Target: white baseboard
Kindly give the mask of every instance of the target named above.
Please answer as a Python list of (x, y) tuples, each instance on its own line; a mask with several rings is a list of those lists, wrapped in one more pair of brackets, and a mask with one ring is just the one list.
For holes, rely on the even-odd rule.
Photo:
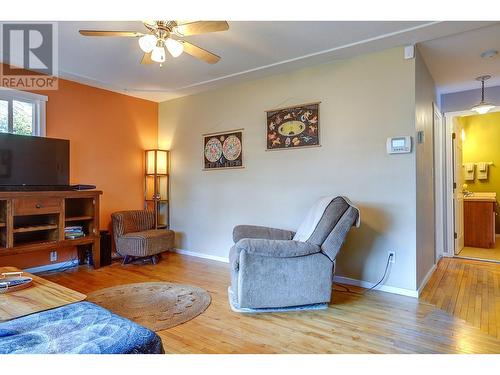
[[(418, 290), (413, 290), (395, 287), (384, 285), (379, 285), (375, 290), (401, 295), (418, 298)], [(375, 283), (339, 276), (334, 276), (334, 282), (345, 284), (352, 285), (368, 289), (374, 287)]]
[(425, 287), (433, 274), (437, 267), (437, 264), (434, 264), (424, 278), (421, 284), (418, 289), (418, 293), (417, 297), (420, 296), (420, 295), (422, 291)]
[[(207, 259), (228, 263), (229, 259), (225, 257), (221, 257), (187, 250), (181, 249), (172, 249), (171, 251), (179, 254), (202, 258)], [(376, 289), (377, 290), (386, 292), (396, 294), (418, 298), (418, 291), (406, 289), (383, 285), (379, 285)], [(353, 285), (365, 288), (371, 288), (376, 284), (365, 281), (348, 278), (339, 276), (335, 276), (333, 281), (349, 285)]]
[(79, 263), (78, 259), (73, 259), (73, 260), (57, 263), (41, 266), (29, 268), (24, 270), (25, 271), (33, 274), (50, 271), (56, 270), (60, 268), (65, 268), (75, 266), (77, 266)]
[(179, 254), (196, 257), (206, 259), (222, 262), (227, 263), (229, 263), (229, 258), (212, 255), (196, 252), (191, 251), (183, 249), (179, 249), (175, 248), (170, 250), (171, 251)]

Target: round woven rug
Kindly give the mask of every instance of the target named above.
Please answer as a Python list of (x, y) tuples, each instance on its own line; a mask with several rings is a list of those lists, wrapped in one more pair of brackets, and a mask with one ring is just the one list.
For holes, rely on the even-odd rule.
[(154, 331), (158, 331), (173, 327), (188, 321), (205, 311), (210, 304), (211, 298), (208, 292), (201, 288), (193, 286), (164, 282), (146, 282), (131, 284), (121, 285), (100, 290), (88, 295), (87, 300), (103, 307), (118, 315), (122, 316)]

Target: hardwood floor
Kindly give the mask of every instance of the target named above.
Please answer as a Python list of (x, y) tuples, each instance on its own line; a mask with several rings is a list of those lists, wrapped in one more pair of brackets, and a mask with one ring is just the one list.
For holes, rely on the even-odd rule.
[[(166, 281), (193, 284), (207, 289), (212, 297), (212, 303), (202, 315), (182, 325), (158, 332), (162, 339), (167, 353), (500, 353), (500, 341), (480, 330), (430, 304), (411, 298), (380, 292), (372, 292), (361, 295), (338, 290), (334, 291), (331, 305), (327, 310), (295, 313), (281, 313), (248, 315), (231, 312), (227, 299), (227, 289), (229, 282), (229, 266), (223, 263), (170, 253), (157, 265), (126, 265), (116, 264), (96, 270), (83, 266), (77, 269), (43, 276), (50, 280), (84, 293), (119, 284), (149, 281)], [(350, 287), (354, 291), (360, 292), (358, 288)]]
[(468, 258), (472, 258), (485, 260), (500, 261), (500, 238), (497, 237), (494, 248), (488, 248), (490, 249), (482, 248), (468, 247), (464, 247), (459, 254), (460, 257)]
[(421, 300), (432, 304), (452, 315), (461, 319), (483, 332), (500, 339), (500, 263), (495, 263), (453, 258), (443, 258), (439, 263), (436, 271), (429, 281), (421, 296)]

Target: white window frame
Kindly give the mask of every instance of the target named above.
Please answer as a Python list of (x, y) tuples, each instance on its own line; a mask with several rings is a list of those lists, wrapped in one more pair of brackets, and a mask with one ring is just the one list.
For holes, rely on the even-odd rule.
[(33, 123), (32, 135), (44, 137), (46, 136), (46, 102), (48, 101), (48, 97), (43, 95), (17, 90), (5, 88), (0, 88), (0, 100), (7, 101), (8, 103), (8, 123), (9, 133), (11, 133), (13, 126), (13, 101), (19, 101), (32, 104), (33, 106), (33, 114), (32, 125)]

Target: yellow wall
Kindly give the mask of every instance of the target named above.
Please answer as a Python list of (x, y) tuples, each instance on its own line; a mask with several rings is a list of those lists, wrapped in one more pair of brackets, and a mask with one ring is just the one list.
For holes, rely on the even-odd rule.
[[(463, 143), (463, 163), (474, 162), (492, 162), (495, 164), (489, 167), (489, 173), (488, 180), (477, 180), (477, 168), (474, 181), (465, 181), (468, 186), (468, 190), (476, 192), (496, 192), (498, 197), (500, 197), (500, 111), (483, 115), (477, 115), (462, 117), (460, 120), (464, 127), (465, 135), (465, 139)], [(500, 219), (497, 219), (496, 226), (496, 233), (500, 233)]]

